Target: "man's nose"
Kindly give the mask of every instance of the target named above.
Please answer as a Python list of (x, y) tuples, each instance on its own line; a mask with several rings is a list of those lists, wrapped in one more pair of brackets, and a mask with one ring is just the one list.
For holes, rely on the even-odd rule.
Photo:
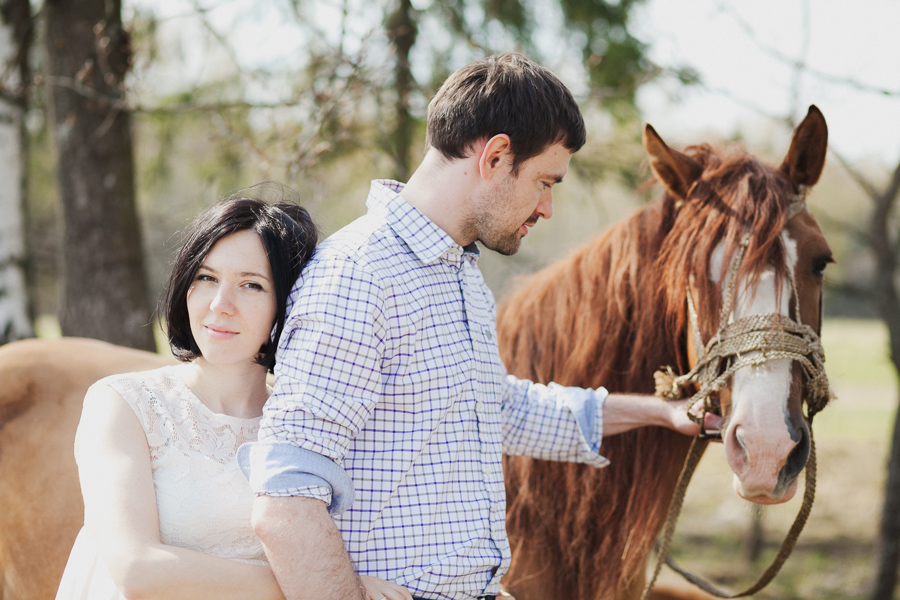
[(549, 189), (542, 195), (535, 212), (542, 217), (546, 219), (551, 219), (553, 212), (553, 200), (552, 189)]

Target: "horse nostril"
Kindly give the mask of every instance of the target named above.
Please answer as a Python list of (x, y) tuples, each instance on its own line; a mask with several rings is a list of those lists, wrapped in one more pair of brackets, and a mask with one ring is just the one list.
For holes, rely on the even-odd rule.
[(733, 471), (737, 474), (743, 473), (749, 466), (749, 454), (746, 442), (742, 435), (741, 426), (726, 429), (725, 437), (725, 450), (726, 458)]
[(805, 467), (809, 457), (810, 447), (809, 431), (804, 427), (799, 427), (800, 439), (791, 451), (780, 474), (779, 479), (786, 484), (794, 480)]
[(741, 450), (746, 454), (747, 452), (746, 442), (740, 432), (735, 431), (735, 438)]

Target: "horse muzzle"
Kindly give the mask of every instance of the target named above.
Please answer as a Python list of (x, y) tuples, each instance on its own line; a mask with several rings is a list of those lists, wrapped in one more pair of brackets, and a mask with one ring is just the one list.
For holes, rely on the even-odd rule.
[(810, 451), (810, 438), (808, 426), (804, 423), (784, 429), (784, 422), (780, 430), (773, 429), (752, 431), (738, 423), (731, 423), (725, 432), (724, 441), (726, 458), (734, 474), (733, 486), (736, 494), (749, 501), (762, 504), (775, 504), (789, 501), (796, 493), (798, 476), (806, 465)]

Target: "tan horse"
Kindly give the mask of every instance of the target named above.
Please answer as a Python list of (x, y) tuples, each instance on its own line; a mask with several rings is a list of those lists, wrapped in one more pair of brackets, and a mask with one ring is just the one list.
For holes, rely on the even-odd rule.
[[(778, 315), (775, 322), (799, 321), (819, 331), (824, 269), (832, 254), (815, 220), (805, 208), (805, 191), (819, 180), (826, 152), (827, 130), (823, 115), (814, 106), (795, 132), (789, 152), (780, 167), (771, 167), (740, 150), (723, 157), (707, 145), (694, 146), (682, 153), (669, 148), (649, 125), (643, 138), (653, 170), (666, 189), (662, 200), (640, 211), (576, 253), (529, 278), (498, 312), (498, 341), (510, 373), (537, 381), (589, 387), (605, 386), (615, 392), (654, 393), (654, 372), (665, 364), (684, 374), (697, 360), (696, 348), (718, 332), (719, 314), (733, 284), (734, 303), (725, 322), (759, 314)], [(587, 600), (639, 598), (650, 550), (660, 530), (691, 440), (672, 431), (650, 427), (603, 439), (601, 453), (612, 461), (607, 469), (513, 457), (505, 459), (508, 505), (507, 515), (513, 562), (504, 583), (518, 600)], [(809, 457), (810, 435), (802, 405), (807, 376), (795, 360), (780, 359), (738, 370), (719, 394), (726, 421), (723, 449), (735, 475), (735, 491), (748, 500), (766, 503), (784, 502), (794, 494), (798, 475)], [(688, 299), (696, 306), (697, 335), (693, 334)]]
[(111, 374), (155, 368), (173, 361), (151, 353), (132, 350), (93, 340), (70, 338), (58, 340), (27, 340), (0, 346), (0, 600), (50, 600), (54, 597), (71, 548), (83, 521), (83, 506), (73, 453), (74, 436), (86, 390), (94, 381)]

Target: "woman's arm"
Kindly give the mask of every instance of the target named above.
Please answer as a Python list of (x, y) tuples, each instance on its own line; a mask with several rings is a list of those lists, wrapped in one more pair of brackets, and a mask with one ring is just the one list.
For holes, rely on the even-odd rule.
[(160, 543), (156, 498), (146, 435), (136, 415), (120, 395), (111, 388), (99, 386), (92, 389), (86, 397), (78, 432), (77, 452), (81, 485), (85, 503), (85, 524), (93, 535), (115, 583), (128, 599), (200, 600), (206, 598), (221, 600), (232, 599), (284, 599), (270, 568), (263, 566), (250, 565)]

